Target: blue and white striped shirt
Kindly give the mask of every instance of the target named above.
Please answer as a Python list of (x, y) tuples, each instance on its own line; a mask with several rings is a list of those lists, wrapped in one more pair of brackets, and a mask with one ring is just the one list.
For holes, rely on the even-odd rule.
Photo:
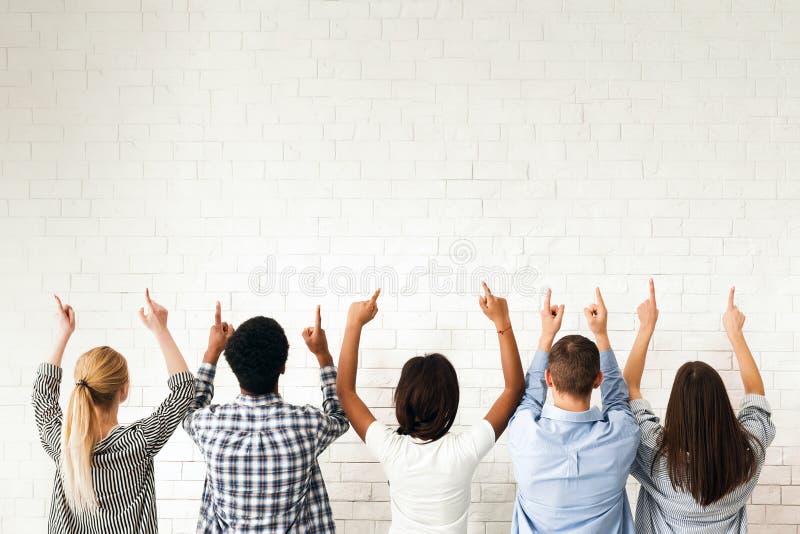
[(690, 493), (674, 489), (670, 480), (668, 467), (664, 458), (660, 457), (652, 467), (653, 461), (658, 449), (663, 427), (646, 400), (637, 398), (629, 403), (641, 429), (641, 441), (631, 473), (641, 484), (637, 505), (635, 522), (637, 534), (743, 534), (747, 532), (746, 503), (756, 485), (758, 477), (764, 462), (766, 449), (775, 437), (775, 427), (771, 420), (771, 408), (765, 396), (754, 394), (744, 396), (741, 404), (738, 418), (743, 427), (750, 432), (761, 445), (753, 447), (757, 455), (758, 470), (754, 478), (705, 508), (698, 504)]

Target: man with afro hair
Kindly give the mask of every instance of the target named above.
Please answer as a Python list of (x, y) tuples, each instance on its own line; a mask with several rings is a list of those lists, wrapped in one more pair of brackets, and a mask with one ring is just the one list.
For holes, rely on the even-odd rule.
[[(323, 396), (323, 410), (310, 406), (295, 406), (284, 401), (278, 392), (279, 377), (285, 373), (289, 344), (283, 328), (272, 318), (258, 316), (248, 319), (236, 329), (221, 320), (220, 305), (217, 301), (214, 325), (210, 329), (208, 347), (197, 375), (196, 396), (183, 425), (200, 449), (206, 463), (207, 471), (197, 532), (204, 534), (231, 532), (242, 533), (283, 533), (287, 532), (326, 533), (336, 531), (326, 489), (316, 457), (350, 428), (336, 395), (336, 369), (329, 351), (318, 305), (314, 325), (303, 330), (304, 342), (319, 361)], [(223, 350), (229, 366), (238, 380), (240, 393), (232, 404), (211, 405), (216, 365)]]

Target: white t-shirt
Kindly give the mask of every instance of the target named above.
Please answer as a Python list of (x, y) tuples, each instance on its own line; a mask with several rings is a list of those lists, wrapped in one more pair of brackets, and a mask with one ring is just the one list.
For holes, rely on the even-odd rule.
[(365, 437), (365, 444), (381, 463), (389, 482), (392, 516), (391, 534), (406, 534), (440, 533), (465, 534), (467, 530), (471, 483), (474, 472), (481, 459), (490, 451), (495, 441), (495, 435), (492, 425), (482, 418), (478, 423), (462, 433), (449, 433), (434, 442), (424, 442), (406, 435), (401, 435), (377, 421), (370, 424)]

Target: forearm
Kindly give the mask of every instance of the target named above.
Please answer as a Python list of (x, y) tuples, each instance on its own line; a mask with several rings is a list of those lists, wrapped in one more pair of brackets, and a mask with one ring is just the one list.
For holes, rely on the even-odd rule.
[(62, 361), (66, 346), (69, 340), (69, 336), (59, 336), (56, 342), (48, 362), (52, 365), (59, 367), (61, 366)]
[(334, 363), (333, 358), (328, 349), (315, 353), (320, 369), (323, 369), (327, 367), (333, 367)]
[(339, 361), (339, 365), (337, 381), (337, 389), (340, 400), (344, 401), (343, 397), (355, 393), (356, 389), (356, 384), (358, 360), (358, 354), (361, 332), (361, 327), (348, 325), (345, 330)]
[(538, 343), (537, 350), (548, 353), (551, 351), (554, 340), (554, 335), (543, 332), (540, 336), (539, 342)]
[(595, 334), (596, 342), (599, 351), (602, 352), (612, 349), (607, 331), (604, 330)]
[(165, 328), (156, 332), (155, 335), (163, 354), (169, 375), (172, 376), (181, 372), (189, 371), (188, 367), (176, 343), (168, 330)]
[(519, 352), (514, 333), (509, 326), (507, 330), (503, 330), (504, 327), (499, 327), (498, 330), (498, 339), (500, 347), (501, 359), (501, 364), (503, 373), (505, 389), (516, 393), (518, 397), (521, 395), (525, 385), (523, 371)]
[(623, 372), (623, 377), (628, 386), (630, 399), (641, 398), (640, 386), (645, 366), (647, 352), (653, 333), (653, 329), (648, 327), (640, 327), (632, 347)]
[(204, 354), (202, 362), (213, 366), (217, 366), (222, 351), (209, 347)]
[(734, 352), (738, 361), (745, 394), (755, 394), (764, 395), (765, 390), (762, 378), (752, 354), (742, 333), (739, 332), (729, 336)]

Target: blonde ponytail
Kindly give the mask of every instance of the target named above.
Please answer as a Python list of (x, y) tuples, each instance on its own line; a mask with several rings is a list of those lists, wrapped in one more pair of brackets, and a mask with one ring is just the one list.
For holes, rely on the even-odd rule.
[(94, 449), (101, 437), (101, 432), (97, 409), (108, 409), (113, 405), (118, 392), (128, 381), (127, 364), (123, 356), (110, 347), (105, 346), (92, 349), (82, 355), (75, 364), (75, 387), (70, 396), (64, 428), (62, 451), (62, 477), (66, 499), (71, 509), (79, 514), (95, 511), (98, 506), (92, 480), (92, 457)]

